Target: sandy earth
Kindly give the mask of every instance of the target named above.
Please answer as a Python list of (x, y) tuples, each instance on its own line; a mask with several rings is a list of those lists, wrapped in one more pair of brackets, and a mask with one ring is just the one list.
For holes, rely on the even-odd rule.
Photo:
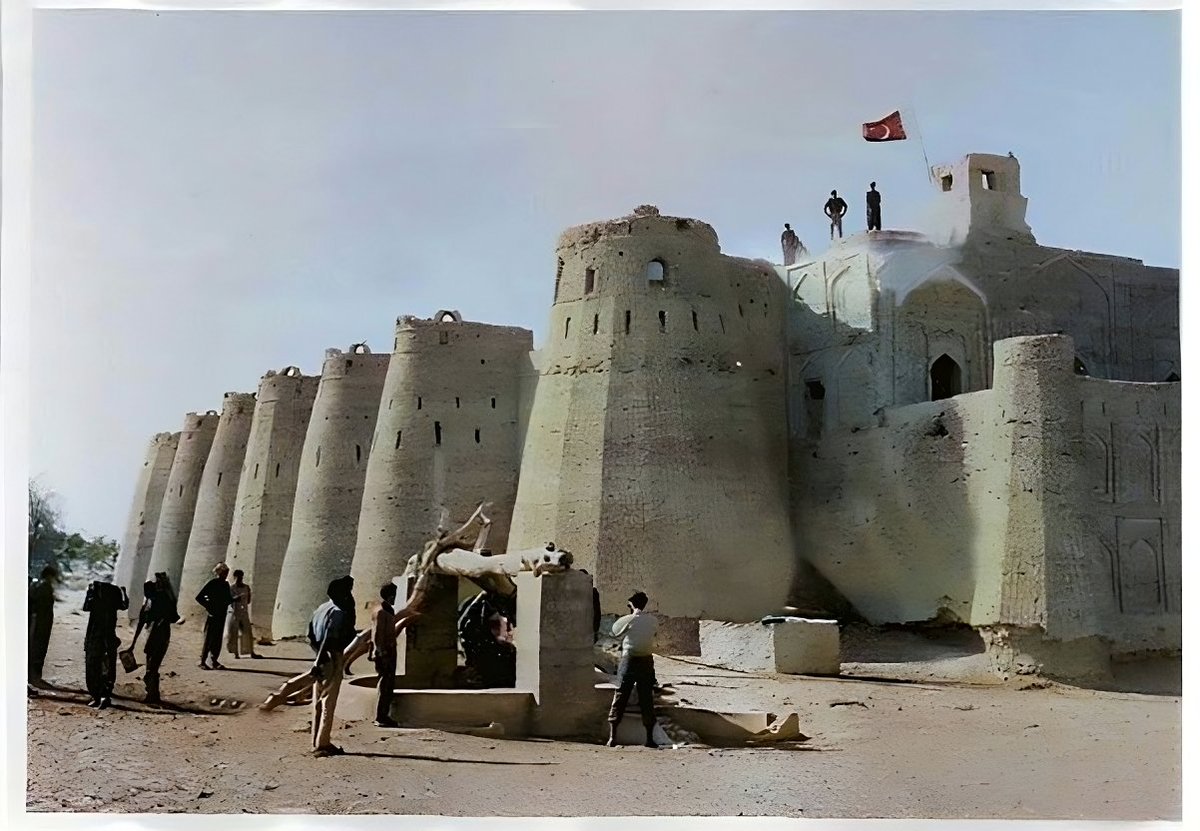
[[(1181, 817), (1181, 700), (1178, 695), (1082, 690), (1024, 678), (987, 683), (980, 657), (969, 644), (937, 643), (910, 633), (847, 632), (847, 678), (825, 679), (741, 673), (700, 665), (695, 659), (658, 661), (659, 679), (673, 684), (682, 703), (728, 710), (797, 711), (810, 741), (787, 749), (619, 748), (545, 740), (495, 740), (428, 730), (384, 730), (364, 721), (337, 724), (334, 737), (348, 755), (326, 759), (309, 758), (308, 707), (286, 707), (266, 714), (253, 707), (273, 687), (305, 666), (311, 655), (306, 644), (294, 642), (259, 648), (270, 658), (259, 661), (224, 659), (228, 671), (206, 672), (196, 667), (200, 637), (177, 627), (163, 670), (162, 691), (171, 704), (156, 710), (142, 704), (141, 672), (120, 673), (115, 709), (99, 712), (84, 707), (81, 593), (62, 590), (45, 675), (56, 688), (28, 701), (28, 810), (37, 811), (441, 814), (450, 816), (763, 815), (802, 817), (1059, 818), (1174, 821)], [(1178, 692), (1177, 669), (1167, 666), (1156, 686)], [(897, 650), (915, 660), (896, 662)]]

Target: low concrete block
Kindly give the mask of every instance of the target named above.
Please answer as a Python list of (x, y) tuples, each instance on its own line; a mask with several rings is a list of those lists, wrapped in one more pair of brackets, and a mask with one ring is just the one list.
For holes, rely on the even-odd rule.
[(782, 622), (769, 625), (758, 623), (738, 624), (719, 621), (700, 621), (699, 630), (702, 657), (708, 663), (745, 671), (774, 672), (791, 674), (836, 675), (840, 673), (840, 635), (836, 621), (790, 618)]

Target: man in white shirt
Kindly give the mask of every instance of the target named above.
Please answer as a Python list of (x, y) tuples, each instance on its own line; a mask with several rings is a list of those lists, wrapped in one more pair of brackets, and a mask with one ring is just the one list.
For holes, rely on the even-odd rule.
[(609, 731), (608, 746), (616, 747), (616, 732), (633, 689), (637, 687), (639, 705), (646, 730), (646, 747), (657, 747), (653, 737), (655, 722), (653, 693), (654, 677), (653, 652), (657, 622), (654, 616), (644, 612), (649, 600), (644, 592), (638, 591), (630, 597), (628, 603), (631, 613), (618, 619), (612, 626), (613, 637), (623, 637), (623, 646), (617, 674), (618, 689), (614, 696), (608, 717)]

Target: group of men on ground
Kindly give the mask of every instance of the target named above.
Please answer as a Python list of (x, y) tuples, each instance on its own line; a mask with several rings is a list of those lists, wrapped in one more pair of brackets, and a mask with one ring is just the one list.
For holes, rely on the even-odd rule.
[[(834, 239), (835, 231), (838, 238), (842, 238), (842, 219), (848, 211), (848, 204), (834, 189), (824, 206), (824, 212), (830, 222), (830, 239)], [(799, 256), (808, 254), (807, 250), (789, 224), (785, 223), (785, 229), (781, 236), (781, 243), (783, 250), (783, 265), (793, 265)], [(876, 183), (871, 181), (866, 197), (867, 231), (881, 231), (881, 195), (876, 189)]]
[[(328, 583), (328, 600), (316, 609), (309, 623), (308, 638), (316, 656), (310, 669), (286, 682), (262, 704), (268, 709), (294, 696), (312, 693), (312, 753), (323, 758), (345, 752), (331, 741), (334, 712), (346, 666), (346, 655), (361, 639), (369, 637), (368, 657), (376, 667), (378, 694), (375, 723), (382, 727), (398, 727), (390, 714), (397, 665), (396, 584), (383, 584), (369, 630), (357, 632), (353, 577), (345, 575)], [(646, 745), (654, 748), (654, 692), (656, 685), (653, 656), (657, 619), (646, 611), (648, 596), (639, 590), (628, 599), (629, 613), (613, 623), (612, 634), (623, 641), (617, 674), (617, 687), (608, 716), (608, 746), (616, 746), (616, 730), (635, 688), (646, 734)], [(121, 642), (116, 633), (118, 613), (130, 607), (126, 589), (104, 581), (90, 583), (82, 609), (89, 613), (84, 645), (86, 687), (91, 698), (89, 707), (110, 708)], [(239, 658), (242, 651), (255, 658), (249, 613), (251, 593), (241, 570), (234, 572), (234, 585), (228, 583), (229, 568), (222, 563), (214, 568), (214, 576), (195, 597), (206, 613), (200, 668), (220, 670), (221, 637), (230, 607), (228, 647)], [(180, 620), (175, 593), (167, 574), (160, 572), (144, 584), (144, 596), (130, 652), (143, 630), (147, 633), (145, 644), (146, 665), (144, 679), (147, 703), (160, 704), (160, 669), (170, 643), (171, 626)], [(53, 621), (54, 585), (60, 577), (54, 566), (47, 566), (29, 589), (29, 668), (31, 685), (40, 685)], [(599, 629), (598, 594), (593, 590), (593, 636)]]
[[(111, 706), (121, 642), (117, 634), (118, 613), (128, 609), (130, 601), (125, 588), (100, 579), (89, 584), (82, 609), (89, 614), (84, 641), (85, 685), (91, 700), (88, 706), (104, 710)], [(214, 577), (200, 591), (195, 600), (206, 610), (203, 647), (199, 666), (204, 669), (225, 669), (218, 661), (228, 618), (228, 649), (238, 658), (243, 652), (253, 658), (262, 658), (255, 652), (249, 610), (252, 594), (241, 570), (233, 571), (234, 584), (227, 583), (230, 569), (222, 562), (214, 568)], [(161, 571), (143, 585), (144, 600), (137, 614), (137, 625), (130, 647), (125, 651), (130, 657), (140, 635), (145, 631), (144, 653), (146, 660), (144, 679), (146, 704), (161, 705), (160, 670), (170, 644), (171, 626), (181, 620), (175, 591), (167, 574)], [(54, 618), (55, 588), (61, 576), (53, 565), (47, 565), (29, 587), (29, 684), (31, 689), (45, 685), (43, 674)]]

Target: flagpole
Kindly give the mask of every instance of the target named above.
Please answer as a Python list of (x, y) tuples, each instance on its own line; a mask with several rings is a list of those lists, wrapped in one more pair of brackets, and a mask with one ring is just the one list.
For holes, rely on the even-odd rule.
[(928, 158), (915, 108), (910, 101), (905, 110), (911, 115), (923, 156), (927, 177), (931, 185), (936, 187), (932, 170)]

